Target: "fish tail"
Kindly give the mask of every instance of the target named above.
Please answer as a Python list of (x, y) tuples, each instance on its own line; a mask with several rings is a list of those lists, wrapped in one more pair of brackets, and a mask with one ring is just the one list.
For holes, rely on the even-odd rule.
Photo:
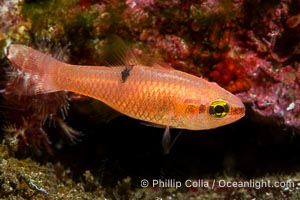
[(56, 82), (58, 70), (65, 64), (49, 56), (31, 48), (23, 45), (12, 44), (7, 47), (6, 51), (6, 55), (14, 67), (18, 69), (23, 79), (22, 85), (23, 83), (24, 94), (29, 95), (35, 94), (55, 92), (61, 90), (59, 86)]

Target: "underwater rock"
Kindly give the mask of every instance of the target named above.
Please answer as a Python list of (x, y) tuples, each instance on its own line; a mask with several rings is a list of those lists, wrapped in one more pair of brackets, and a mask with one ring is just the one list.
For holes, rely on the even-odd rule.
[[(131, 178), (140, 171), (155, 176), (152, 167), (159, 171), (172, 156), (165, 158), (157, 157), (152, 152), (160, 152), (154, 144), (144, 145), (144, 135), (135, 143), (123, 144), (124, 138), (116, 138), (107, 127), (123, 123), (123, 128), (132, 125), (137, 126), (138, 122), (120, 120), (113, 124), (100, 123), (96, 116), (103, 109), (90, 99), (67, 92), (45, 96), (26, 97), (21, 95), (24, 91), (17, 91), (19, 95), (14, 94), (24, 83), (24, 79), (18, 79), (19, 82), (12, 82), (10, 67), (2, 50), (10, 43), (19, 43), (26, 44), (53, 55), (60, 55), (71, 64), (107, 65), (101, 58), (105, 39), (112, 35), (117, 35), (124, 39), (128, 45), (141, 54), (148, 54), (155, 59), (168, 63), (172, 67), (213, 81), (230, 91), (236, 93), (247, 104), (248, 112), (241, 125), (235, 124), (218, 131), (229, 133), (236, 129), (244, 133), (244, 125), (257, 120), (261, 124), (266, 122), (280, 126), (282, 130), (288, 128), (287, 134), (299, 133), (300, 121), (300, 34), (299, 17), (300, 3), (296, 0), (249, 1), (241, 0), (164, 1), (156, 0), (121, 0), (103, 1), (87, 0), (45, 1), (15, 0), (0, 2), (0, 43), (1, 127), (4, 144), (0, 146), (0, 195), (8, 198), (63, 199), (86, 198), (84, 199), (103, 198), (140, 199), (198, 197), (209, 199), (214, 198), (282, 198), (299, 196), (299, 188), (271, 188), (262, 190), (230, 188), (218, 188), (214, 191), (201, 188), (186, 188), (179, 191), (172, 188), (140, 188), (138, 181)], [(64, 138), (72, 144), (78, 138), (85, 140), (75, 129), (67, 125), (69, 122), (84, 134), (92, 136), (102, 134), (114, 137), (108, 145), (100, 140), (89, 139), (98, 147), (87, 153), (82, 149), (76, 151), (84, 154), (84, 159), (75, 156), (72, 147), (69, 154), (61, 150), (70, 147), (60, 139)], [(106, 179), (113, 179), (112, 184), (103, 190), (101, 182), (102, 170), (98, 163), (94, 170), (89, 171), (93, 161), (103, 159), (108, 163)], [(190, 146), (186, 145), (177, 151), (188, 153), (181, 158), (192, 156), (193, 164), (198, 161), (204, 166), (203, 156), (207, 155), (210, 159), (217, 160), (215, 156), (205, 149), (203, 154), (196, 155), (188, 151)], [(211, 139), (198, 144), (211, 144), (211, 150), (217, 148), (231, 152), (234, 145), (229, 142), (227, 147), (221, 142), (217, 143), (215, 137), (221, 137), (217, 134)], [(237, 143), (250, 148), (244, 152), (251, 152), (260, 145), (260, 139), (246, 146), (242, 137)], [(299, 174), (293, 176), (275, 175), (268, 179), (299, 180)], [(31, 151), (22, 151), (25, 149), (33, 149), (38, 152), (39, 165), (31, 159), (22, 159), (22, 157), (34, 157)], [(155, 135), (161, 129), (149, 129), (149, 135), (153, 134), (160, 145), (160, 135)], [(68, 164), (43, 164), (59, 158)], [(132, 148), (125, 162), (120, 152)], [(237, 165), (241, 163), (234, 155), (228, 159)], [(140, 159), (146, 157), (148, 162), (140, 167)], [(201, 174), (201, 169), (191, 166), (192, 170)], [(127, 169), (135, 165), (139, 167), (127, 173)], [(49, 159), (43, 151), (55, 154)], [(141, 149), (145, 146), (150, 148), (141, 154)], [(65, 170), (66, 166), (73, 165), (72, 170)], [(272, 136), (281, 133), (281, 130), (276, 130)], [(70, 104), (68, 117), (65, 110)], [(188, 142), (196, 140), (194, 134)], [(297, 156), (293, 154), (291, 160), (297, 160)], [(254, 169), (259, 163), (251, 163)], [(176, 169), (176, 173), (187, 173)], [(151, 165), (147, 156), (153, 159)], [(176, 163), (181, 160), (175, 157)], [(73, 148), (81, 148), (76, 144)], [(247, 157), (242, 154), (238, 158)], [(128, 162), (132, 165), (126, 168)], [(217, 174), (222, 174), (222, 168)], [(83, 121), (84, 125), (76, 122)], [(107, 154), (108, 151), (116, 155)], [(219, 152), (215, 154), (222, 157)]]

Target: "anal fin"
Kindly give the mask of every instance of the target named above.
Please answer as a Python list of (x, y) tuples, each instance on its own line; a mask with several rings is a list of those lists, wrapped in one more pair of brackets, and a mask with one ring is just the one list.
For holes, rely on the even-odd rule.
[(167, 126), (164, 133), (162, 140), (162, 142), (163, 154), (165, 155), (169, 154), (170, 151), (179, 137), (183, 131), (181, 130), (176, 136), (172, 142), (170, 130), (170, 128), (171, 127)]

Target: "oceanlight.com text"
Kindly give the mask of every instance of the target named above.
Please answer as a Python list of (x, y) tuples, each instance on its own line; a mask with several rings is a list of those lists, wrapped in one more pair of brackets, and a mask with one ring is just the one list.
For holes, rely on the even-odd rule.
[(154, 179), (150, 180), (144, 179), (142, 180), (141, 181), (141, 187), (150, 187), (171, 188), (175, 188), (177, 189), (183, 187), (189, 188), (193, 187), (210, 189), (219, 188), (253, 188), (257, 189), (266, 188), (294, 188), (296, 183), (292, 180), (282, 181), (273, 181), (265, 179), (258, 179), (238, 180), (234, 180), (214, 179), (210, 180), (202, 179), (192, 180), (188, 179), (184, 181), (182, 181), (174, 179)]

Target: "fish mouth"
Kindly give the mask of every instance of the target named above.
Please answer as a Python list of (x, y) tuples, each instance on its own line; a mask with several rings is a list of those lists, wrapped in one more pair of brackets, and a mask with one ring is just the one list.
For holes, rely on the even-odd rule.
[(230, 124), (239, 120), (245, 116), (245, 107), (243, 106), (230, 106), (229, 109), (229, 114), (228, 112), (227, 117), (228, 118), (224, 119), (224, 125), (226, 124)]

